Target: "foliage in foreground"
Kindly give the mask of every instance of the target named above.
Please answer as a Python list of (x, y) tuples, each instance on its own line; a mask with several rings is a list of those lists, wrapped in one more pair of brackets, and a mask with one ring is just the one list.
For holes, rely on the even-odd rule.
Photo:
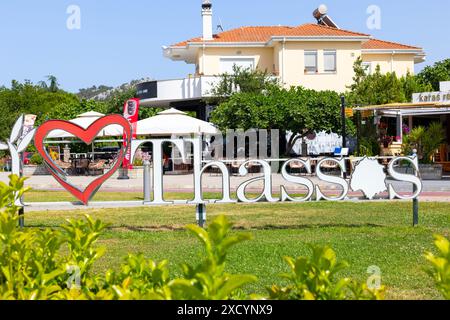
[[(268, 296), (246, 295), (244, 289), (247, 284), (258, 281), (253, 275), (227, 273), (226, 262), (230, 249), (241, 242), (251, 239), (251, 234), (232, 232), (232, 226), (224, 216), (219, 217), (210, 224), (207, 231), (192, 224), (186, 228), (199, 239), (204, 248), (204, 255), (197, 265), (182, 264), (182, 277), (171, 278), (167, 260), (157, 263), (140, 255), (128, 255), (118, 271), (111, 270), (102, 275), (93, 274), (92, 269), (97, 260), (104, 254), (105, 250), (95, 245), (106, 225), (87, 216), (85, 221), (69, 221), (58, 230), (19, 229), (17, 225), (18, 219), (14, 200), (27, 190), (23, 188), (24, 180), (12, 175), (8, 186), (0, 182), (0, 279), (0, 299), (39, 300), (50, 299), (89, 300), (174, 299), (180, 300), (275, 299), (307, 299), (311, 300), (340, 299), (383, 299), (384, 288), (369, 289), (366, 284), (358, 283), (347, 278), (339, 279), (337, 275), (339, 271), (348, 267), (347, 263), (337, 260), (335, 252), (330, 247), (312, 247), (312, 257), (285, 258), (292, 272), (282, 275), (289, 284), (284, 286), (275, 284), (268, 289)], [(445, 297), (449, 298), (449, 244), (441, 239), (438, 246), (442, 252), (441, 256), (426, 255), (435, 267), (431, 273)]]
[(342, 270), (348, 267), (347, 261), (338, 261), (335, 252), (329, 247), (311, 246), (312, 252), (312, 257), (300, 257), (295, 260), (289, 256), (285, 258), (292, 272), (281, 275), (292, 284), (285, 287), (273, 286), (269, 289), (270, 299), (291, 300), (346, 300), (350, 299), (365, 300), (380, 300), (384, 298), (385, 287), (374, 290), (370, 290), (366, 284), (360, 284), (348, 278), (335, 280), (337, 273)]
[(431, 268), (427, 270), (429, 274), (434, 280), (439, 291), (441, 292), (445, 299), (450, 300), (450, 241), (442, 236), (437, 235), (434, 242), (437, 249), (439, 253), (436, 255), (430, 252), (426, 252), (425, 258), (431, 263)]

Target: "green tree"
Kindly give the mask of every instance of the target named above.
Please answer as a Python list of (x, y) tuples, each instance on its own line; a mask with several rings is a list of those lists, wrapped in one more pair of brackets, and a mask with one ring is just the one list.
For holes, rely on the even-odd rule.
[(52, 75), (49, 75), (46, 77), (49, 82), (48, 90), (51, 92), (57, 92), (59, 89), (59, 84), (56, 77)]
[(68, 120), (76, 118), (79, 115), (83, 113), (93, 111), (105, 114), (107, 111), (107, 106), (105, 102), (100, 101), (88, 100), (84, 99), (82, 101), (77, 100), (66, 103), (62, 103), (57, 106), (53, 109), (46, 115), (46, 119), (41, 119), (41, 121), (45, 121), (51, 119), (55, 119)]
[[(284, 132), (291, 131), (293, 134), (288, 143), (287, 154), (291, 151), (296, 142), (311, 133), (322, 131), (340, 133), (342, 129), (342, 124), (339, 93), (331, 91), (324, 91), (320, 92), (299, 87), (293, 87), (289, 90), (276, 87), (272, 87), (263, 93), (235, 93), (226, 101), (220, 104), (212, 114), (212, 121), (223, 131), (227, 129), (240, 129), (247, 130), (252, 128), (265, 129), (278, 129)], [(351, 121), (347, 121), (349, 132), (355, 131)]]
[(51, 92), (39, 85), (36, 85), (29, 81), (23, 83), (13, 80), (10, 89), (6, 88), (0, 88), (0, 107), (3, 113), (0, 119), (0, 138), (4, 139), (8, 137), (12, 126), (20, 114), (34, 114), (38, 116), (38, 124), (45, 120), (48, 114), (52, 112), (62, 104), (67, 104), (78, 103), (78, 99), (75, 95), (59, 90), (55, 92)]
[(400, 80), (403, 90), (404, 94), (409, 102), (411, 98), (414, 93), (427, 92), (432, 91), (433, 89), (432, 85), (428, 83), (423, 83), (419, 77), (415, 75), (412, 75), (408, 72), (406, 76), (401, 78)]
[(353, 77), (354, 83), (349, 87), (350, 91), (348, 95), (348, 102), (355, 105), (375, 105), (396, 102), (406, 102), (406, 98), (400, 81), (397, 77), (395, 73), (382, 74), (378, 64), (373, 74), (366, 74), (366, 73), (362, 65), (362, 59), (358, 58), (354, 65), (355, 76)]
[(347, 93), (347, 101), (353, 105), (375, 105), (391, 103), (411, 102), (412, 93), (429, 91), (431, 86), (422, 82), (418, 77), (408, 73), (405, 77), (398, 78), (395, 72), (391, 73), (382, 74), (378, 64), (373, 74), (367, 74), (362, 64), (362, 59), (358, 58), (355, 62), (354, 67), (354, 71), (353, 84), (349, 86), (350, 92)]
[(425, 85), (430, 85), (434, 91), (439, 91), (440, 87), (438, 82), (445, 81), (450, 81), (450, 59), (447, 59), (437, 62), (432, 66), (428, 66), (423, 69), (417, 76), (420, 82)]
[(234, 65), (233, 68), (233, 74), (226, 73), (221, 75), (221, 80), (211, 91), (213, 98), (209, 102), (213, 104), (218, 104), (228, 99), (236, 92), (258, 94), (275, 87), (279, 87), (279, 81), (270, 75), (267, 71), (253, 70), (249, 68), (244, 68)]

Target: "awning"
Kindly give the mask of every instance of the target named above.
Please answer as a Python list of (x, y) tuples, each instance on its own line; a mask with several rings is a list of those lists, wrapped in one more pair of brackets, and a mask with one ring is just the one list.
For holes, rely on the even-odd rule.
[(189, 116), (185, 113), (174, 108), (164, 111), (153, 117), (139, 121), (137, 124), (137, 136), (169, 136), (174, 135), (197, 134), (214, 134), (218, 133), (218, 129), (210, 123)]
[[(75, 119), (70, 120), (69, 122), (73, 123), (85, 129), (86, 129), (93, 123), (99, 119), (105, 116), (104, 114), (92, 111), (78, 115)], [(98, 137), (102, 137), (123, 136), (123, 128), (119, 125), (111, 125), (106, 127), (99, 132)], [(50, 139), (55, 138), (73, 138), (73, 135), (63, 130), (54, 130), (46, 137)]]
[(400, 115), (404, 117), (411, 116), (424, 116), (431, 115), (450, 114), (450, 105), (448, 102), (444, 103), (438, 103), (433, 102), (429, 103), (395, 103), (389, 104), (360, 107), (355, 108), (355, 110), (363, 112), (368, 111), (374, 111), (377, 115), (392, 116), (398, 116)]

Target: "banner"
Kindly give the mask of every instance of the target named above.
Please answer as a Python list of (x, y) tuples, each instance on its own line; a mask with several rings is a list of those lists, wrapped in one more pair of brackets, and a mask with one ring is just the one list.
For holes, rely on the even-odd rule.
[[(139, 115), (140, 99), (131, 99), (126, 101), (124, 107), (124, 117), (130, 122), (132, 129), (132, 139), (137, 139), (137, 123), (139, 119)], [(131, 156), (131, 148), (127, 148), (127, 152), (125, 158), (123, 162), (123, 168), (132, 169)], [(127, 139), (124, 134), (124, 147), (129, 147), (126, 144)]]
[(34, 129), (35, 122), (38, 116), (30, 114), (24, 116), (24, 120), (22, 132), (20, 139), (21, 140), (30, 132)]

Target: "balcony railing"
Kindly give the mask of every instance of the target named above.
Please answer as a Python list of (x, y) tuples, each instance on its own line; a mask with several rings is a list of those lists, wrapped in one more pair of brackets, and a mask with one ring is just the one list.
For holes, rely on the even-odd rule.
[(140, 98), (143, 105), (153, 106), (165, 106), (173, 102), (188, 100), (196, 100), (210, 97), (212, 88), (220, 81), (220, 77), (212, 76), (197, 76), (183, 79), (153, 81), (142, 83), (137, 86), (138, 98)]

